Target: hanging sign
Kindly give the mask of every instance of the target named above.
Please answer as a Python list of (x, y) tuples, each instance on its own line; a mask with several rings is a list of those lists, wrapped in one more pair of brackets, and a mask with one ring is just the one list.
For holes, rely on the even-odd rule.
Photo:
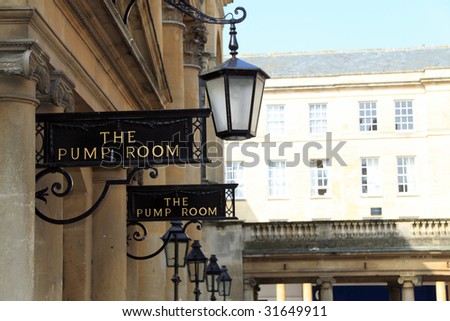
[(211, 112), (207, 109), (190, 109), (186, 110), (163, 110), (90, 113), (36, 114), (37, 146), (36, 156), (38, 166), (80, 166), (103, 167), (109, 168), (137, 166), (145, 168), (152, 165), (164, 164), (195, 163), (206, 161), (206, 142), (205, 119)]
[(234, 191), (238, 184), (203, 184), (199, 185), (131, 186), (127, 186), (128, 202), (128, 221), (134, 222), (139, 221), (162, 221), (185, 220), (215, 220), (236, 219), (234, 208)]

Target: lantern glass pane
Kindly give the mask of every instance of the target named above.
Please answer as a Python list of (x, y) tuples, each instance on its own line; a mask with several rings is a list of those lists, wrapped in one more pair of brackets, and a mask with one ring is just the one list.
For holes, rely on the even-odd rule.
[(215, 274), (207, 274), (206, 277), (207, 292), (217, 292), (218, 290), (218, 283), (219, 276)]
[(212, 111), (217, 132), (226, 131), (227, 129), (227, 113), (225, 93), (225, 89), (224, 76), (206, 81), (206, 88), (208, 95), (208, 97)]
[(261, 105), (263, 95), (264, 85), (265, 82), (263, 78), (257, 76), (255, 90), (255, 95), (254, 99), (252, 112), (251, 129), (251, 133), (255, 135), (256, 135), (257, 128), (259, 116)]
[(188, 264), (188, 272), (190, 280), (190, 282), (204, 282), (205, 276), (205, 270), (206, 262), (202, 261), (189, 261)]
[[(166, 260), (166, 266), (169, 267), (175, 267), (176, 262), (177, 263), (179, 268), (180, 267), (184, 267), (186, 263), (186, 257), (187, 253), (188, 243), (184, 242), (178, 242), (178, 243), (171, 241), (169, 241), (165, 248)], [(176, 261), (176, 257), (175, 259), (176, 253), (176, 247), (178, 247), (178, 261)]]
[(188, 242), (179, 242), (178, 245), (178, 266), (181, 267), (185, 267), (186, 263), (186, 259), (188, 248)]
[(251, 109), (252, 97), (253, 91), (254, 77), (250, 76), (229, 76), (230, 105), (232, 128), (234, 130), (249, 130), (249, 120)]
[(169, 267), (174, 267), (175, 265), (175, 244), (174, 242), (170, 242), (166, 245), (165, 249), (166, 259), (166, 266)]
[(231, 287), (231, 281), (221, 281), (223, 282), (219, 282), (218, 287), (218, 292), (220, 296), (228, 296), (230, 295)]

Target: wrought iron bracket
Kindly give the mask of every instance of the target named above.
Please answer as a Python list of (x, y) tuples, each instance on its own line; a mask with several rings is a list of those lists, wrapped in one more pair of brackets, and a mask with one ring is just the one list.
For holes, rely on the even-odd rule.
[[(35, 208), (36, 215), (47, 222), (54, 224), (61, 225), (69, 224), (77, 222), (86, 218), (93, 214), (97, 210), (104, 200), (111, 186), (116, 185), (125, 185), (129, 184), (138, 171), (143, 169), (135, 166), (127, 175), (126, 179), (110, 180), (106, 180), (103, 190), (98, 198), (89, 209), (82, 213), (67, 219), (57, 219), (53, 218), (39, 210), (37, 206)], [(45, 177), (52, 174), (60, 174), (65, 180), (65, 184), (61, 184), (60, 182), (54, 182), (49, 189), (48, 186), (35, 192), (35, 197), (38, 199), (46, 203), (50, 192), (53, 196), (61, 198), (71, 193), (73, 189), (73, 179), (69, 172), (59, 167), (48, 167), (39, 172), (36, 176), (36, 184)], [(158, 175), (158, 171), (156, 167), (149, 167), (150, 171), (149, 176), (156, 179)]]
[[(191, 5), (190, 5), (188, 1), (184, 0), (164, 0), (164, 2), (176, 8), (184, 13), (188, 15), (197, 21), (213, 24), (231, 24), (231, 25), (239, 23), (245, 20), (247, 14), (246, 10), (242, 7), (237, 7), (234, 12), (237, 16), (241, 11), (242, 17), (235, 19), (233, 14), (231, 13), (222, 18), (218, 18), (207, 15)], [(231, 18), (227, 19), (228, 15), (231, 15)]]
[[(234, 12), (237, 16), (241, 11), (242, 15), (240, 18), (235, 19), (234, 15), (230, 13), (222, 18), (213, 17), (206, 14), (202, 12), (193, 6), (189, 4), (188, 0), (164, 0), (165, 3), (181, 11), (185, 14), (193, 18), (194, 20), (206, 23), (215, 24), (228, 24), (233, 25), (241, 22), (245, 20), (247, 15), (246, 10), (242, 7), (237, 7)], [(132, 10), (136, 4), (138, 0), (131, 0), (127, 6), (124, 14), (123, 19), (124, 24), (128, 24), (130, 15)], [(113, 4), (117, 5), (117, 0), (113, 0)], [(231, 18), (227, 18), (230, 14)]]
[[(128, 234), (127, 237), (127, 244), (128, 246), (130, 241), (135, 241), (140, 242), (145, 240), (148, 234), (147, 228), (140, 222), (133, 222), (129, 221), (127, 224), (127, 228), (135, 227), (135, 231)], [(169, 229), (169, 234), (168, 236), (159, 249), (152, 253), (144, 256), (138, 256), (128, 253), (127, 254), (128, 257), (135, 260), (145, 260), (150, 259), (156, 256), (162, 252), (167, 245), (170, 239), (171, 233)], [(197, 230), (202, 230), (202, 223), (197, 220), (191, 220), (186, 222), (182, 229), (183, 233), (184, 233), (189, 225), (193, 224), (197, 224)]]

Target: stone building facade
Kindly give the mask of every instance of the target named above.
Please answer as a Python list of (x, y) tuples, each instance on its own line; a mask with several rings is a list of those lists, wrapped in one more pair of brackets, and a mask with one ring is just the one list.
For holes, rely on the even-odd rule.
[[(37, 113), (99, 112), (194, 108), (201, 107), (198, 73), (221, 60), (222, 26), (199, 24), (162, 1), (110, 0), (81, 1), (67, 0), (8, 0), (0, 2), (0, 120), (1, 178), (0, 182), (1, 216), (0, 300), (163, 300), (172, 298), (171, 273), (165, 267), (163, 255), (147, 261), (134, 261), (127, 258), (126, 194), (124, 185), (112, 185), (104, 202), (92, 216), (73, 224), (57, 225), (47, 223), (35, 216), (35, 205), (56, 219), (65, 219), (86, 211), (100, 196), (106, 181), (127, 177), (126, 169), (108, 169), (84, 167), (67, 169), (75, 182), (71, 194), (64, 198), (49, 198), (47, 203), (35, 198), (35, 179), (37, 174), (35, 153), (37, 146), (35, 117)], [(201, 183), (201, 172), (200, 168), (181, 168), (171, 166), (160, 169), (157, 180), (145, 175), (139, 179), (146, 184), (164, 184)], [(191, 0), (191, 4), (211, 16), (224, 17), (224, 8), (231, 0)], [(160, 238), (168, 228), (167, 223), (153, 223), (149, 228), (150, 248), (137, 247), (132, 250), (145, 254), (161, 243)], [(180, 294), (187, 301), (193, 290), (183, 270)], [(63, 179), (56, 175), (47, 179), (64, 185)], [(199, 232), (193, 231), (190, 238), (200, 238)], [(214, 180), (214, 170), (209, 174)]]
[[(431, 299), (446, 300), (450, 273), (450, 217), (447, 204), (450, 176), (446, 162), (450, 140), (450, 47), (422, 47), (407, 49), (388, 49), (339, 52), (301, 53), (242, 56), (243, 59), (264, 69), (271, 77), (266, 84), (257, 137), (248, 142), (225, 144), (226, 180), (240, 183), (238, 190), (237, 215), (242, 221), (235, 225), (239, 238), (233, 237), (234, 246), (241, 249), (237, 265), (241, 264), (246, 299), (369, 299)], [(230, 226), (222, 226), (224, 231), (221, 245), (231, 244), (232, 230)]]

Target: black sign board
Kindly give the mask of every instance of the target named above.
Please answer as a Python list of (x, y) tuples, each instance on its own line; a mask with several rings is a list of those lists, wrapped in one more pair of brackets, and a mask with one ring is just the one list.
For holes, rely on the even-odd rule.
[(205, 119), (210, 113), (209, 109), (189, 109), (187, 110), (162, 110), (90, 113), (36, 114), (37, 143), (39, 147), (36, 152), (37, 166), (78, 166), (105, 167), (109, 168), (137, 166), (145, 168), (149, 165), (206, 162), (206, 142)]
[(128, 221), (134, 222), (139, 221), (162, 221), (185, 220), (215, 220), (236, 219), (234, 208), (234, 191), (238, 184), (202, 184), (204, 185), (144, 186), (127, 186), (128, 202)]

